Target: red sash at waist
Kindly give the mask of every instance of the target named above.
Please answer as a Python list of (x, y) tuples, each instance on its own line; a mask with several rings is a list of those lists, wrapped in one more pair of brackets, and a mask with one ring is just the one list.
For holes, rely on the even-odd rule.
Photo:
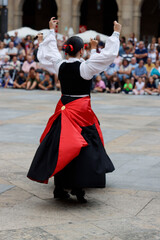
[(61, 128), (59, 148), (57, 165), (51, 177), (61, 170), (67, 165), (76, 157), (78, 156), (82, 147), (86, 147), (88, 144), (81, 134), (82, 128), (80, 127), (86, 127), (95, 124), (96, 127), (101, 140), (103, 144), (104, 145), (102, 133), (96, 116), (91, 108), (90, 99), (90, 97), (85, 97), (78, 99), (64, 105), (62, 103), (60, 99), (56, 107), (55, 112), (50, 118), (44, 131), (40, 139), (41, 143), (45, 137), (50, 130), (53, 123), (61, 113)]

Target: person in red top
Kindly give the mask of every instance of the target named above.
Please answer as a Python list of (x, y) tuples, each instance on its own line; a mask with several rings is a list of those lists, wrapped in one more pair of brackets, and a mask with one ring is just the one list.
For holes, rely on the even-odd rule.
[(69, 193), (64, 189), (71, 189), (71, 194), (76, 196), (79, 202), (84, 203), (88, 201), (84, 198), (85, 192), (82, 188), (101, 188), (105, 187), (105, 174), (114, 171), (114, 167), (104, 148), (104, 143), (98, 119), (92, 110), (90, 100), (91, 80), (93, 76), (105, 70), (107, 64), (111, 64), (117, 56), (119, 48), (119, 36), (121, 29), (121, 25), (114, 21), (114, 32), (112, 36), (108, 38), (104, 49), (99, 53), (94, 53), (98, 43), (95, 39), (91, 41), (91, 45), (94, 52), (87, 61), (80, 61), (84, 51), (84, 44), (82, 39), (75, 36), (68, 39), (65, 45), (65, 51), (68, 56), (68, 60), (62, 60), (58, 50), (54, 30), (58, 21), (51, 18), (50, 25), (51, 32), (43, 42), (39, 34), (39, 40), (40, 44), (38, 52), (39, 61), (49, 70), (53, 69), (57, 74), (61, 84), (61, 88), (62, 96), (58, 103), (54, 113), (49, 120), (40, 140), (40, 144), (35, 155), (27, 176), (32, 180), (43, 183), (48, 183), (49, 178), (53, 176), (55, 181), (54, 198), (70, 198)]

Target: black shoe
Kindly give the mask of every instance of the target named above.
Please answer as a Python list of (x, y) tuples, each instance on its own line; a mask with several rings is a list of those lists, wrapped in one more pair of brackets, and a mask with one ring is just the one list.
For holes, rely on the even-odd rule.
[(76, 195), (78, 202), (83, 203), (87, 203), (87, 200), (82, 196), (78, 196)]
[(63, 199), (69, 199), (70, 197), (69, 193), (67, 191), (61, 190), (56, 190), (55, 188), (54, 193), (54, 198)]
[(78, 202), (83, 203), (87, 203), (87, 201), (84, 197), (85, 193), (86, 192), (81, 189), (75, 189), (71, 191), (71, 194), (76, 196), (78, 201)]

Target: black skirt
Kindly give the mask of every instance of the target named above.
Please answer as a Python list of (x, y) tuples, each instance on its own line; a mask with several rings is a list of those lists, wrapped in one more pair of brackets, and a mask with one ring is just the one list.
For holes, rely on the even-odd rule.
[[(72, 188), (101, 188), (105, 187), (105, 174), (114, 171), (114, 167), (104, 148), (95, 125), (92, 125), (87, 127), (82, 127), (82, 135), (87, 142), (88, 146), (82, 148), (79, 155), (74, 159), (62, 170), (55, 175), (55, 185), (61, 187), (69, 189)], [(61, 126), (61, 115), (59, 115), (52, 125), (51, 129), (45, 137), (42, 142), (38, 148), (34, 158), (27, 176), (31, 179), (39, 182), (43, 182), (49, 179), (52, 175), (56, 166), (58, 157), (59, 142), (60, 138)], [(64, 105), (79, 98), (75, 98), (62, 96), (61, 100)]]

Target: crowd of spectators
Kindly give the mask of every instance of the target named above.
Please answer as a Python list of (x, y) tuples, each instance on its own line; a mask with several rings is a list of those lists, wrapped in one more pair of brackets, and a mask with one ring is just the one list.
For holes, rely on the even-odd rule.
[[(137, 42), (137, 40), (133, 33), (130, 38), (121, 37), (121, 43), (118, 55), (115, 60), (110, 66), (106, 66), (105, 71), (100, 74), (93, 77), (93, 81), (92, 92), (120, 93), (140, 95), (145, 94), (154, 95), (160, 94), (160, 38), (152, 38), (151, 43), (147, 44), (142, 41)], [(38, 45), (38, 41), (33, 39), (29, 34), (25, 39), (20, 39), (17, 32), (15, 32), (15, 36), (9, 36), (5, 33), (4, 40), (0, 42), (0, 87), (5, 88), (11, 88), (31, 90), (35, 89), (48, 90), (60, 90), (60, 83), (57, 76), (46, 71), (39, 63), (37, 57)], [(64, 53), (63, 46), (65, 42), (65, 36), (63, 41), (58, 40), (57, 42), (59, 50), (63, 58), (68, 58)], [(86, 60), (90, 58), (91, 52), (90, 45), (89, 43), (85, 45), (85, 49), (83, 57)], [(98, 42), (97, 53), (99, 53), (103, 50), (105, 43), (101, 41), (100, 37), (98, 35), (96, 38)]]

